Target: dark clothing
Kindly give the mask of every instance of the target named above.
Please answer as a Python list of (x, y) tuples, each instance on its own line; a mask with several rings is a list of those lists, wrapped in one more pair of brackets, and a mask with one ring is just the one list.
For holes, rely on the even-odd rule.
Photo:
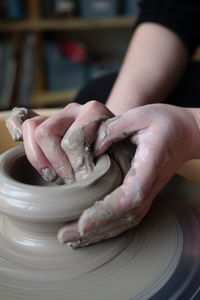
[(179, 35), (185, 44), (190, 54), (192, 54), (199, 43), (200, 45), (200, 0), (142, 0), (140, 3), (141, 12), (137, 24), (140, 24), (144, 22), (152, 22), (160, 24), (170, 29)]
[[(178, 34), (183, 41), (190, 55), (194, 52), (195, 48), (200, 44), (200, 0), (142, 0), (140, 3), (141, 12), (136, 25), (137, 26), (142, 23), (147, 22), (151, 22), (163, 25)], [(183, 78), (165, 102), (174, 105), (190, 107), (200, 107), (200, 62), (196, 62), (190, 64), (183, 77)], [(83, 104), (90, 100), (97, 100), (100, 102), (105, 103), (117, 76), (117, 72), (89, 82), (78, 94), (75, 101), (81, 104)]]
[[(166, 100), (165, 103), (179, 106), (188, 107), (199, 107), (200, 105), (200, 62), (192, 62), (189, 66), (183, 78), (176, 88)], [(91, 100), (97, 100), (102, 103), (106, 102), (111, 90), (117, 76), (117, 73), (113, 73), (108, 75), (107, 75), (97, 79), (90, 81), (86, 86), (81, 89), (76, 97), (75, 101), (80, 104), (84, 104)]]

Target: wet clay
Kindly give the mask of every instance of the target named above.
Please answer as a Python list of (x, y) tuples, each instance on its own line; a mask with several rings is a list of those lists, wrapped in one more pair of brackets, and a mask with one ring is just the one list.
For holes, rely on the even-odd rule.
[(23, 135), (21, 129), (16, 127), (17, 126), (13, 126), (13, 118), (18, 120), (18, 121), (21, 126), (23, 122), (28, 119), (34, 117), (38, 115), (33, 111), (30, 109), (29, 109), (22, 107), (14, 107), (9, 115), (6, 120), (6, 124), (9, 131), (14, 141), (22, 141), (23, 137)]
[[(98, 159), (91, 174), (88, 178), (69, 186), (46, 183), (30, 165), (26, 159), (23, 148), (21, 146), (8, 151), (0, 157), (0, 259), (0, 299), (6, 300), (37, 299), (45, 300), (66, 299), (82, 300), (95, 299), (125, 300), (132, 299), (148, 299), (164, 286), (173, 273), (179, 261), (183, 246), (183, 238), (181, 229), (175, 215), (165, 207), (159, 205), (154, 208), (141, 225), (116, 238), (84, 248), (74, 250), (58, 242), (56, 236), (58, 228), (66, 222), (78, 218), (81, 213), (95, 202), (102, 199), (121, 183), (122, 177), (120, 168), (108, 155), (104, 155)], [(159, 248), (154, 247), (159, 244)]]

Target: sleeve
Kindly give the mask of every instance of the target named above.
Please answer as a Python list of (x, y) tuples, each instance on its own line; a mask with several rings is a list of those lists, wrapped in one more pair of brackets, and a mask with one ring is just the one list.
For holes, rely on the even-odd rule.
[(137, 26), (142, 23), (147, 22), (151, 22), (159, 24), (164, 26), (168, 28), (177, 34), (183, 41), (188, 50), (189, 54), (191, 55), (200, 42), (200, 0), (143, 0), (139, 2), (140, 10), (140, 14), (138, 19)]

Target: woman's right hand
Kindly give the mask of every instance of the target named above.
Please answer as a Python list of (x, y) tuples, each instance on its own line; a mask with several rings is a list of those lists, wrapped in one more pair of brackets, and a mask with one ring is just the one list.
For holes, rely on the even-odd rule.
[(96, 138), (98, 127), (104, 121), (114, 115), (102, 104), (96, 101), (91, 101), (83, 105), (72, 103), (67, 105), (64, 109), (50, 117), (41, 116), (32, 111), (25, 108), (15, 108), (10, 115), (6, 122), (8, 128), (12, 136), (16, 140), (23, 140), (26, 154), (28, 159), (35, 169), (41, 174), (43, 178), (49, 181), (54, 181), (57, 175), (62, 178), (67, 183), (71, 183), (85, 178), (90, 174), (94, 167), (93, 158), (91, 147)]

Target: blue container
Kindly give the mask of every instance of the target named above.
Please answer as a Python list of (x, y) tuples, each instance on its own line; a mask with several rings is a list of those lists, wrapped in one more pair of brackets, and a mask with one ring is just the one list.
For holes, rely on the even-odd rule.
[(25, 9), (24, 2), (21, 0), (6, 0), (5, 3), (7, 11), (7, 18), (12, 20), (16, 19), (17, 20), (24, 19), (25, 17)]
[(79, 0), (79, 8), (81, 17), (89, 19), (96, 18), (103, 18), (115, 16), (118, 12), (118, 0)]
[(140, 9), (139, 8), (139, 0), (124, 0), (124, 13), (125, 15), (134, 16), (138, 16), (139, 14)]
[(58, 44), (54, 43), (47, 43), (45, 46), (45, 61), (46, 69), (45, 67), (46, 72), (47, 88), (51, 91), (72, 90), (80, 88), (86, 81), (88, 76), (88, 70), (86, 64), (76, 64), (72, 62), (62, 55), (58, 46)]

